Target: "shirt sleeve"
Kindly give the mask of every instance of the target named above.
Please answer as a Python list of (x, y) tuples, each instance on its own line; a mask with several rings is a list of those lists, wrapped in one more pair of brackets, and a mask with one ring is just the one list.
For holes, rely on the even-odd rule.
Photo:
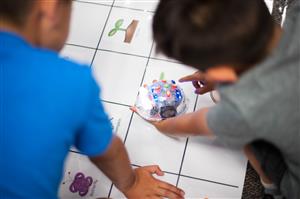
[(209, 128), (213, 131), (214, 135), (216, 135), (220, 140), (220, 141), (233, 148), (242, 149), (245, 145), (254, 141), (255, 137), (252, 131), (244, 118), (242, 113), (239, 111), (238, 107), (228, 101), (222, 99), (222, 101), (214, 107), (210, 109), (207, 115), (207, 120)]
[(76, 148), (83, 153), (89, 156), (95, 156), (103, 154), (108, 148), (112, 140), (113, 135), (112, 130), (112, 125), (107, 115), (104, 110), (104, 108), (99, 98), (100, 96), (100, 89), (92, 77), (92, 78), (90, 89), (91, 87), (91, 93), (88, 108), (88, 114), (85, 122), (83, 126), (78, 133), (76, 138), (75, 145)]

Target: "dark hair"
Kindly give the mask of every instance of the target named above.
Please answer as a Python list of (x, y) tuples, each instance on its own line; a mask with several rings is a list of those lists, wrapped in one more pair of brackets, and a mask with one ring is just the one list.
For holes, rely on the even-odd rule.
[[(27, 16), (30, 12), (36, 0), (0, 0), (0, 20), (7, 20), (12, 23), (19, 26), (23, 25), (26, 20)], [(59, 2), (71, 2), (71, 0), (59, 0)]]
[(258, 62), (266, 55), (266, 51), (274, 32), (274, 22), (264, 1), (262, 0), (161, 0), (155, 14), (153, 24), (154, 39), (157, 47), (157, 51), (165, 54), (170, 57), (178, 60), (185, 64), (192, 66), (201, 70), (220, 64), (228, 64), (240, 67), (246, 67)]
[(35, 0), (1, 0), (0, 3), (0, 16), (1, 18), (9, 21), (17, 25), (22, 25), (24, 22), (28, 13), (29, 13), (32, 7)]

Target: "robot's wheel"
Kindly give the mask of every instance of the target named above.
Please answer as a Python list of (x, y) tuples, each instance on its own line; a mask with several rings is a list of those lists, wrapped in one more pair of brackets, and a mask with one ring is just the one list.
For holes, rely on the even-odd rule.
[(163, 106), (165, 107), (161, 107), (160, 114), (160, 116), (164, 119), (172, 117), (175, 117), (177, 114), (177, 109), (176, 111), (175, 107), (171, 106)]
[(153, 116), (157, 114), (158, 112), (159, 114), (159, 109), (157, 107), (153, 107), (150, 112), (150, 115)]

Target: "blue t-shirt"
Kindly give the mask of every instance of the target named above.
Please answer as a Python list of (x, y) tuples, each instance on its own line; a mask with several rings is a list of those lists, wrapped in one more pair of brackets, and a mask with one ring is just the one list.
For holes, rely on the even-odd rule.
[(0, 199), (28, 199), (33, 198), (40, 199), (57, 198), (57, 193), (62, 175), (64, 161), (69, 149), (73, 145), (86, 155), (91, 156), (101, 155), (109, 147), (112, 137), (112, 131), (110, 122), (99, 99), (99, 89), (92, 76), (90, 68), (73, 63), (60, 58), (57, 53), (33, 47), (20, 37), (14, 34), (0, 31)]

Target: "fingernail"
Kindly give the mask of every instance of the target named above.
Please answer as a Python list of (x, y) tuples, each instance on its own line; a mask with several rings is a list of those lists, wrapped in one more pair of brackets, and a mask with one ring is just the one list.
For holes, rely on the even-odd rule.
[(185, 194), (185, 192), (183, 191), (181, 191), (181, 195), (184, 196)]

